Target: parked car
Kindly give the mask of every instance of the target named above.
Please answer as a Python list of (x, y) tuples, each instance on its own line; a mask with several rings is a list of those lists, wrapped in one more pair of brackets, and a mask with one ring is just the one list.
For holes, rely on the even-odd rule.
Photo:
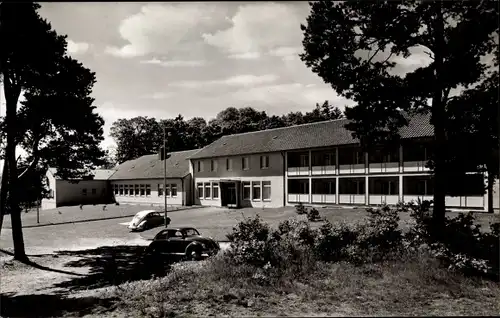
[(157, 233), (153, 240), (145, 251), (145, 255), (155, 257), (168, 255), (172, 256), (173, 255), (182, 256), (190, 260), (200, 260), (205, 255), (211, 256), (217, 254), (220, 250), (220, 244), (213, 239), (201, 236), (199, 232), (195, 228), (189, 227), (182, 227), (180, 228), (168, 228)]
[(164, 216), (160, 212), (153, 210), (144, 210), (137, 213), (129, 224), (128, 228), (132, 231), (141, 231), (152, 228), (160, 226), (164, 224)]

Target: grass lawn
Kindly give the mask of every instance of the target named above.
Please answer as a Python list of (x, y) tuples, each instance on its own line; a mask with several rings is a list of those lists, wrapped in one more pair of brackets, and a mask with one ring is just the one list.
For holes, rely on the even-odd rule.
[[(60, 208), (39, 211), (40, 224), (37, 223), (37, 214), (35, 209), (26, 213), (22, 213), (22, 217), (23, 227), (30, 227), (40, 225), (61, 224), (59, 223), (76, 222), (112, 218), (131, 217), (141, 210), (150, 209), (156, 210), (162, 208), (145, 205), (117, 205), (111, 204), (107, 205), (84, 205), (81, 210), (79, 206), (60, 207)], [(11, 227), (11, 221), (10, 216), (6, 215), (4, 218), (4, 225), (7, 229)], [(168, 211), (173, 211), (190, 208), (191, 207), (169, 206)]]
[(103, 298), (115, 297), (119, 299), (117, 313), (127, 313), (137, 316), (151, 315), (157, 317), (222, 315), (223, 316), (336, 316), (397, 315), (411, 316), (444, 315), (497, 315), (500, 309), (500, 288), (498, 284), (478, 279), (471, 279), (458, 274), (451, 273), (441, 268), (430, 259), (422, 259), (404, 263), (369, 264), (357, 267), (346, 263), (322, 263), (314, 270), (299, 277), (284, 277), (276, 283), (268, 285), (253, 279), (251, 270), (231, 265), (222, 261), (208, 260), (204, 266), (200, 264), (187, 264), (172, 271), (168, 276), (154, 280), (127, 283), (108, 290), (102, 294)]
[[(200, 210), (195, 217), (189, 210), (182, 213), (174, 213), (171, 215), (172, 221), (172, 226), (194, 226), (204, 235), (212, 237), (220, 241), (227, 241), (226, 234), (230, 232), (235, 225), (246, 217), (253, 217), (258, 214), (263, 220), (275, 228), (281, 222), (290, 218), (296, 218), (306, 220), (306, 215), (297, 215), (294, 207), (281, 207), (283, 208), (269, 209), (247, 208), (235, 210), (217, 209), (208, 211)], [(318, 208), (321, 217), (332, 222), (336, 222), (343, 221), (347, 223), (352, 223), (361, 220), (369, 215), (365, 209)], [(500, 222), (500, 215), (496, 214), (480, 213), (475, 213), (476, 221), (481, 225), (483, 230), (489, 231), (489, 224), (497, 222)], [(404, 229), (408, 227), (412, 220), (409, 213), (400, 213), (400, 226)], [(142, 237), (150, 238), (157, 232), (157, 228), (144, 233)], [(456, 212), (447, 212), (447, 217), (455, 217), (460, 213)], [(324, 222), (313, 222), (312, 227), (318, 227)]]
[[(500, 284), (482, 280), (467, 278), (438, 267), (432, 259), (421, 259), (404, 262), (366, 265), (358, 267), (345, 263), (328, 264), (322, 263), (316, 268), (296, 277), (286, 277), (271, 287), (254, 280), (251, 272), (224, 263), (217, 259), (200, 262), (189, 262), (176, 265), (165, 277), (152, 280), (138, 280), (136, 264), (143, 250), (140, 246), (95, 247), (80, 251), (62, 252), (30, 257), (37, 263), (36, 267), (17, 264), (6, 259), (0, 263), (1, 289), (1, 316), (74, 316), (87, 314), (91, 317), (114, 316), (146, 316), (149, 311), (153, 316), (172, 315), (205, 316), (209, 315), (246, 316), (275, 316), (279, 315), (300, 316), (418, 315), (496, 315), (500, 310)], [(262, 209), (250, 208), (235, 210), (216, 208), (189, 209), (170, 214), (174, 226), (190, 225), (198, 228), (203, 235), (225, 241), (225, 235), (244, 217), (259, 215), (272, 226), (292, 217), (305, 218), (297, 215), (293, 206), (276, 209)], [(63, 229), (78, 239), (95, 228), (100, 236), (118, 237), (119, 233), (128, 233), (128, 229), (118, 224), (122, 219), (82, 224), (26, 229), (25, 233), (34, 232), (40, 233), (40, 241), (47, 241), (47, 231), (62, 237)], [(364, 209), (331, 209), (318, 209), (321, 216), (331, 221), (344, 221), (349, 223), (360, 220), (368, 214)], [(85, 212), (98, 216), (103, 207), (85, 206), (81, 212), (79, 207), (66, 208), (67, 216)], [(484, 225), (500, 221), (500, 215), (476, 213), (477, 220)], [(113, 213), (135, 213), (144, 206), (113, 206)], [(409, 215), (401, 213), (402, 225), (409, 219)], [(119, 276), (121, 281), (111, 280), (110, 272)], [(454, 211), (447, 216), (457, 216)], [(16, 291), (15, 295), (5, 291)]]

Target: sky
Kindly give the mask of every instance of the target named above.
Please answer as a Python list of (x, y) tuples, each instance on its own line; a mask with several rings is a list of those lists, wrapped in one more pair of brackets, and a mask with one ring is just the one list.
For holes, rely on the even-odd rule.
[[(193, 2), (175, 3), (47, 2), (41, 4), (40, 14), (49, 21), (57, 32), (68, 36), (68, 53), (96, 73), (97, 80), (93, 92), (98, 113), (105, 119), (105, 140), (102, 145), (105, 149), (115, 144), (108, 133), (112, 123), (118, 119), (145, 116), (159, 118), (172, 118), (181, 113), (186, 119), (200, 115), (208, 120), (227, 107), (243, 107), (250, 106), (268, 113), (281, 115), (293, 111), (307, 111), (326, 100), (342, 109), (352, 103), (339, 96), (301, 61), (298, 55), (302, 50), (302, 33), (300, 26), (309, 14), (309, 4), (305, 2), (281, 2), (276, 3), (270, 2)], [(410, 70), (428, 62), (428, 57), (421, 51), (416, 50), (410, 58), (398, 61), (401, 72)], [(3, 104), (0, 113), (5, 111)]]

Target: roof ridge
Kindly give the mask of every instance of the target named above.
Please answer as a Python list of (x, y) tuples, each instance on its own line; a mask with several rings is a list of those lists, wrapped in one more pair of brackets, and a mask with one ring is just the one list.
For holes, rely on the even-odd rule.
[(232, 136), (242, 135), (256, 133), (266, 132), (280, 130), (293, 128), (297, 127), (313, 125), (322, 124), (329, 122), (342, 121), (348, 121), (348, 119), (346, 118), (340, 118), (338, 119), (334, 119), (326, 120), (310, 123), (301, 124), (288, 126), (284, 127), (280, 127), (268, 129), (253, 131), (249, 132), (239, 133), (227, 135), (222, 136), (221, 138)]

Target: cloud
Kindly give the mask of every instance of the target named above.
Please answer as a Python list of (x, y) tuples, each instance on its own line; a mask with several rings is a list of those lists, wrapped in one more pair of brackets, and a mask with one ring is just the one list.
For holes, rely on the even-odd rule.
[(105, 52), (112, 55), (124, 58), (143, 56), (150, 53), (166, 53), (176, 49), (182, 48), (186, 41), (190, 38), (192, 39), (200, 37), (200, 28), (208, 26), (216, 22), (220, 10), (216, 11), (216, 6), (212, 4), (194, 3), (170, 4), (149, 4), (142, 6), (140, 12), (128, 17), (121, 22), (119, 28), (119, 35), (129, 43), (120, 47), (112, 46), (107, 47)]
[(85, 53), (89, 50), (90, 46), (88, 43), (84, 42), (75, 42), (71, 40), (68, 40), (67, 43), (67, 52), (71, 54), (81, 54)]
[(301, 60), (300, 59), (298, 54), (303, 53), (303, 48), (301, 47), (280, 47), (275, 49), (274, 49), (269, 52), (269, 55), (273, 56), (280, 57), (285, 61)]
[(144, 64), (149, 64), (158, 65), (164, 67), (193, 67), (202, 66), (206, 65), (206, 62), (202, 60), (175, 60), (163, 61), (158, 59), (154, 59), (142, 61), (139, 63)]
[(262, 2), (250, 4), (240, 6), (238, 10), (231, 20), (232, 26), (224, 30), (220, 30), (213, 33), (205, 33), (202, 35), (206, 43), (216, 47), (233, 56), (244, 56), (244, 54), (253, 54), (267, 52), (278, 47), (299, 45), (302, 37), (300, 26), (304, 19), (303, 13), (296, 9), (297, 7), (289, 3)]
[(229, 55), (228, 58), (235, 59), (250, 60), (259, 59), (261, 56), (262, 55), (258, 52), (246, 52), (248, 53), (233, 54)]
[(173, 87), (188, 88), (199, 88), (203, 87), (216, 85), (235, 86), (241, 86), (246, 87), (264, 84), (272, 83), (278, 80), (280, 78), (276, 75), (272, 74), (266, 74), (261, 76), (251, 75), (240, 75), (229, 77), (225, 79), (221, 80), (197, 81), (182, 81), (170, 83), (169, 86)]
[(152, 99), (157, 100), (166, 99), (173, 96), (174, 94), (170, 92), (154, 92), (156, 93), (145, 95), (143, 95), (142, 98), (147, 99)]
[[(231, 97), (244, 103), (255, 103), (267, 105), (267, 107), (272, 113), (282, 114), (291, 111), (305, 110), (304, 108), (311, 110), (316, 103), (320, 103), (328, 99), (333, 105), (343, 109), (345, 105), (352, 105), (352, 101), (346, 99), (337, 95), (330, 87), (326, 86), (319, 87), (313, 84), (304, 85), (303, 83), (291, 83), (263, 86), (246, 89), (242, 89), (233, 93)], [(279, 104), (282, 108), (277, 107)]]

